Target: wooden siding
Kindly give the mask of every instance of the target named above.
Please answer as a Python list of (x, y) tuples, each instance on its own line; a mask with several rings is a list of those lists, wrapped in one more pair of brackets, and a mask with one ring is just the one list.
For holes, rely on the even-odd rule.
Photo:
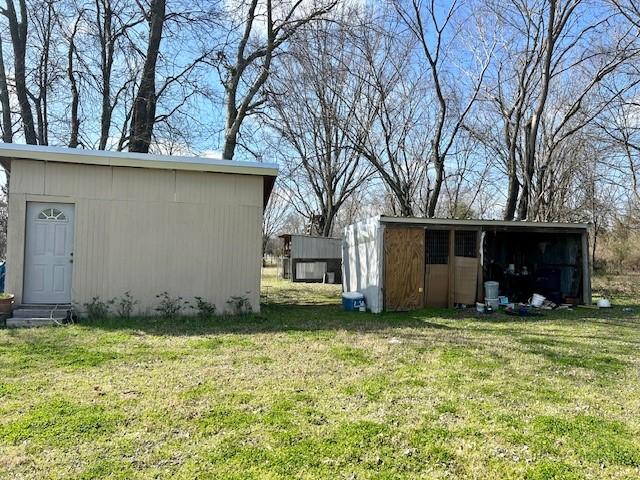
[(255, 309), (259, 308), (263, 179), (259, 176), (67, 164), (21, 160), (13, 163), (9, 198), (10, 210), (8, 248), (8, 288), (16, 293), (17, 301), (21, 301), (23, 280), (25, 207), (27, 201), (56, 201), (76, 204), (73, 286), (73, 301), (81, 305), (96, 296), (107, 300), (129, 291), (140, 301), (139, 310), (151, 312), (157, 302), (156, 295), (164, 291), (190, 299), (195, 296), (201, 296), (214, 302), (220, 311), (226, 309), (226, 301), (232, 296), (246, 295)]

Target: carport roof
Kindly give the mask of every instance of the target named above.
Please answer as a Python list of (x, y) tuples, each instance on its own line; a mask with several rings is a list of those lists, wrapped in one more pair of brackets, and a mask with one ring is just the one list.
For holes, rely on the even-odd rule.
[(389, 224), (398, 224), (432, 226), (448, 226), (456, 228), (463, 227), (489, 229), (493, 227), (499, 230), (521, 229), (532, 230), (568, 230), (581, 231), (590, 229), (590, 225), (586, 223), (541, 222), (525, 221), (485, 220), (463, 220), (451, 219), (429, 218), (408, 217), (378, 216), (380, 223)]

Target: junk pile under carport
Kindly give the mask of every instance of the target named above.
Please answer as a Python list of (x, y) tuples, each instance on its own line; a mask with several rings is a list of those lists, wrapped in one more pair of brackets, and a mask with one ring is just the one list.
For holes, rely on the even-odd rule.
[(535, 294), (556, 305), (591, 304), (590, 261), (588, 249), (588, 224), (523, 222), (517, 221), (433, 219), (379, 216), (348, 226), (343, 235), (343, 286), (345, 292), (361, 292), (365, 297), (367, 306), (372, 312), (412, 310), (427, 307), (473, 306), (476, 302), (487, 304), (493, 309), (500, 307), (500, 297), (508, 299), (507, 303), (528, 305), (539, 298)]
[[(476, 302), (476, 312), (483, 314), (490, 314), (497, 311), (516, 316), (541, 316), (540, 310), (569, 309), (575, 304), (563, 304), (559, 305), (547, 299), (542, 295), (535, 292), (527, 302), (512, 302), (508, 296), (504, 295), (499, 295), (500, 290), (500, 286), (499, 282), (493, 281), (484, 282), (486, 298), (484, 303)], [(467, 307), (464, 305), (459, 305), (459, 307)], [(493, 296), (497, 298), (490, 298)]]

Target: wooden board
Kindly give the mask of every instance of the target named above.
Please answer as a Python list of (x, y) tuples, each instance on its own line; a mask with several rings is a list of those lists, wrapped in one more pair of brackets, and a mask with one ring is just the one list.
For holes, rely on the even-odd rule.
[(584, 232), (581, 237), (582, 263), (582, 303), (585, 305), (592, 305), (592, 297), (591, 274), (592, 267), (591, 262), (591, 258), (589, 254), (589, 244), (588, 233)]
[(420, 228), (391, 228), (387, 227), (384, 232), (384, 275), (385, 283), (384, 287), (385, 309), (389, 311), (400, 311), (416, 309), (423, 307), (424, 291), (425, 243), (425, 231)]
[(453, 260), (455, 252), (455, 239), (456, 231), (451, 229), (449, 236), (449, 240), (448, 275), (448, 299), (447, 308), (454, 308), (456, 286), (455, 263)]
[(471, 305), (475, 303), (477, 291), (478, 269), (478, 259), (465, 257), (455, 257), (455, 303)]
[(448, 299), (448, 264), (426, 264), (425, 273), (425, 306), (434, 307), (447, 307)]

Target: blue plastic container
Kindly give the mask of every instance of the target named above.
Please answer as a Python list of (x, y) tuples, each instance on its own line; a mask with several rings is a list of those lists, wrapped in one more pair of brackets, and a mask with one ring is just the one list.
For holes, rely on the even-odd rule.
[(362, 306), (366, 306), (366, 301), (363, 294), (358, 292), (346, 292), (342, 294), (342, 300), (343, 308), (348, 311), (359, 311)]

